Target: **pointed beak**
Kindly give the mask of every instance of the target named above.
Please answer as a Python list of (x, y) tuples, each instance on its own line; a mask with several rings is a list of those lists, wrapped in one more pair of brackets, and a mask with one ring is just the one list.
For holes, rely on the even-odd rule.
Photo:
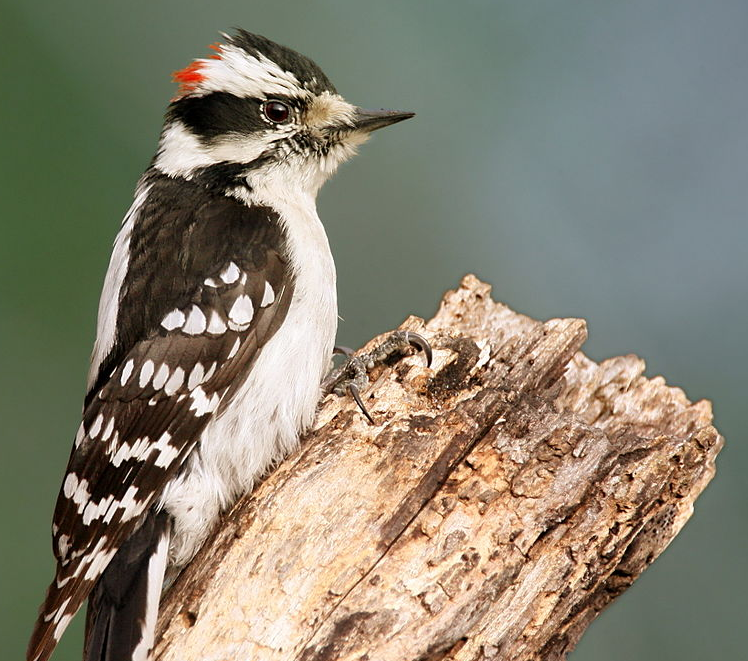
[(416, 113), (403, 111), (381, 110), (369, 110), (361, 108), (356, 108), (352, 119), (352, 123), (354, 130), (370, 132), (413, 117)]

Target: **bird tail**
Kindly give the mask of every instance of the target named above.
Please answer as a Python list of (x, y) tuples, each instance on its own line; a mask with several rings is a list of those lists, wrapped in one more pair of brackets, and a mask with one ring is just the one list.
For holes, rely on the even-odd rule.
[(87, 612), (83, 661), (148, 661), (153, 645), (159, 605), (166, 567), (171, 528), (169, 516), (164, 512), (152, 512), (145, 520), (143, 524), (118, 551), (90, 593)]

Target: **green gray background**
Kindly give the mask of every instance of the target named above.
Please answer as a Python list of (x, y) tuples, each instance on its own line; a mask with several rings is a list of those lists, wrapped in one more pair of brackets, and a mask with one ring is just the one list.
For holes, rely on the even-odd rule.
[[(19, 659), (52, 570), (49, 534), (51, 513), (78, 419), (99, 291), (113, 238), (138, 177), (152, 155), (166, 102), (174, 91), (168, 74), (205, 52), (220, 30), (240, 25), (292, 46), (316, 59), (348, 99), (365, 106), (415, 110), (418, 118), (379, 133), (323, 190), (318, 204), (337, 259), (341, 315), (339, 342), (355, 346), (400, 322), (409, 313), (432, 314), (442, 294), (470, 270), (493, 284), (496, 298), (533, 317), (580, 316), (589, 320), (588, 354), (597, 359), (635, 351), (647, 360), (649, 375), (662, 374), (694, 399), (712, 399), (718, 427), (727, 438), (717, 477), (699, 501), (692, 521), (653, 567), (592, 626), (571, 658), (576, 661), (747, 659), (742, 636), (748, 614), (745, 411), (748, 209), (748, 4), (744, 0), (430, 1), (178, 2), (171, 0), (101, 3), (37, 1), (1, 3), (0, 314), (2, 453), (0, 460), (0, 658)], [(57, 661), (79, 658), (81, 623), (75, 623), (58, 650)]]

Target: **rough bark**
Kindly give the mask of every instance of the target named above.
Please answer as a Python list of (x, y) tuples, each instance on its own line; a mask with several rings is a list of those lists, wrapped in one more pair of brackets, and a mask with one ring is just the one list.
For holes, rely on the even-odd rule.
[(594, 363), (578, 351), (587, 337), (583, 320), (558, 318), (541, 324), (490, 300), (490, 287), (468, 275), (458, 290), (447, 293), (436, 316), (427, 323), (411, 316), (400, 328), (420, 331), (436, 350), (431, 370), (417, 354), (375, 371), (364, 398), (377, 424), (369, 425), (350, 400), (329, 396), (322, 402), (316, 426), (297, 451), (228, 514), (217, 532), (163, 600), (156, 657), (161, 660), (436, 661), (564, 659), (594, 617), (660, 554), (690, 517), (694, 501), (714, 474), (714, 460), (722, 445), (707, 401), (691, 404), (680, 389), (668, 387), (661, 377), (645, 378), (643, 361), (631, 355)]

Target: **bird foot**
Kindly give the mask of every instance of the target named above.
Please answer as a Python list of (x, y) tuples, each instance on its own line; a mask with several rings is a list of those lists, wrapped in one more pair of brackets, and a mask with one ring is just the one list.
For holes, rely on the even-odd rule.
[(405, 354), (411, 347), (424, 352), (426, 359), (427, 366), (431, 366), (432, 358), (432, 349), (427, 340), (419, 334), (411, 331), (395, 331), (370, 352), (355, 357), (353, 350), (346, 347), (335, 347), (333, 352), (347, 356), (346, 361), (339, 367), (334, 369), (327, 375), (322, 384), (323, 391), (326, 395), (331, 392), (339, 396), (350, 394), (371, 424), (376, 424), (365, 406), (360, 395), (362, 389), (369, 385), (368, 371), (388, 360), (392, 356)]

